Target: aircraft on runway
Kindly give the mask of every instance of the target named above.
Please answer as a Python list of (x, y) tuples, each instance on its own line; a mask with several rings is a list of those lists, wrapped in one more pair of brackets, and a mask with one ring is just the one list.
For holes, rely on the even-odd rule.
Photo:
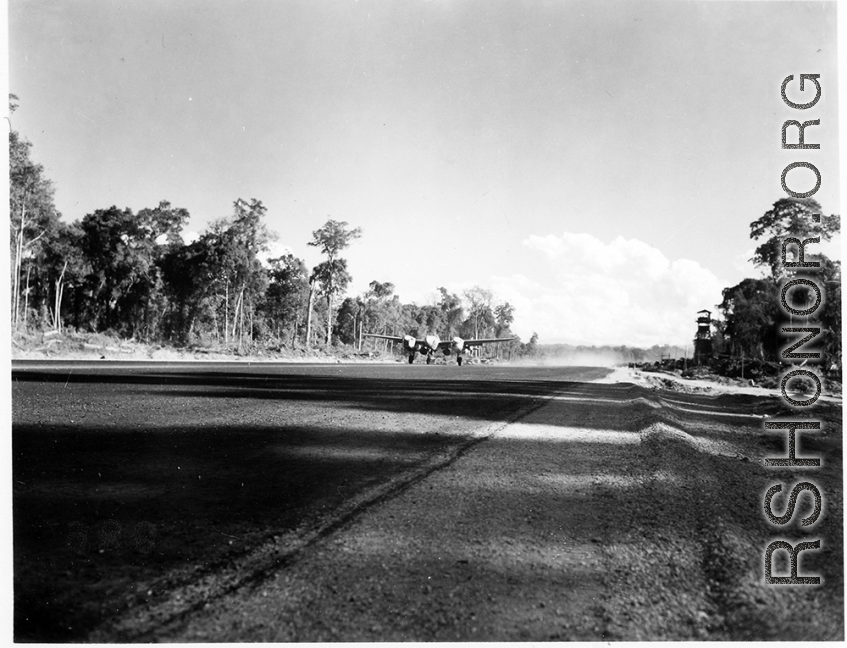
[(378, 338), (403, 343), (404, 352), (409, 356), (409, 364), (413, 364), (416, 353), (426, 354), (426, 364), (431, 364), (433, 360), (433, 354), (440, 349), (445, 356), (455, 353), (458, 366), (462, 365), (462, 353), (467, 348), (489, 343), (513, 341), (517, 337), (505, 338), (477, 339), (464, 340), (458, 336), (450, 340), (441, 341), (437, 335), (428, 335), (421, 339), (417, 339), (409, 334), (401, 337), (373, 334), (365, 334), (366, 337)]

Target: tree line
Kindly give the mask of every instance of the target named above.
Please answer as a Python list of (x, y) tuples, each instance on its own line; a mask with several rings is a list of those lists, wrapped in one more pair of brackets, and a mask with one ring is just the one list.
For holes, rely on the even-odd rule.
[[(434, 305), (403, 304), (390, 282), (372, 281), (364, 295), (344, 297), (351, 278), (343, 251), (363, 234), (360, 229), (331, 219), (313, 233), (308, 245), (318, 248), (325, 259), (310, 271), (302, 260), (290, 253), (262, 262), (275, 236), (265, 224), (267, 210), (260, 200), (235, 199), (231, 215), (213, 221), (195, 241), (186, 244), (181, 234), (190, 217), (188, 211), (164, 201), (136, 212), (114, 206), (87, 214), (79, 221), (64, 223), (54, 204), (54, 186), (31, 156), (32, 145), (13, 129), (9, 136), (12, 330), (49, 329), (106, 332), (148, 343), (234, 347), (349, 344), (359, 350), (392, 347), (388, 341), (366, 341), (364, 333), (422, 336), (434, 332), (443, 338), (510, 337), (515, 308), (508, 303), (499, 303), (491, 292), (478, 286), (457, 295), (440, 286)], [(812, 218), (823, 211), (815, 199), (781, 198), (760, 218), (750, 224), (751, 238), (759, 243), (752, 261), (767, 272), (765, 277), (749, 278), (723, 290), (719, 308), (723, 318), (713, 320), (715, 352), (773, 362), (787, 341), (781, 331), (785, 318), (779, 309), (780, 285), (788, 278), (809, 276), (823, 286), (826, 298), (813, 323), (824, 330), (823, 367), (841, 367), (841, 263), (818, 253), (822, 268), (814, 274), (803, 268), (786, 268), (781, 242), (787, 237), (828, 241), (841, 229), (838, 215)], [(484, 352), (515, 357), (542, 353), (535, 333), (530, 341), (484, 347)], [(792, 297), (794, 303), (811, 302), (813, 295), (797, 288)], [(10, 114), (17, 108), (17, 97), (10, 94)], [(617, 349), (627, 357), (640, 356), (636, 351)], [(796, 245), (788, 254), (797, 257)]]
[[(715, 328), (715, 350), (736, 357), (744, 357), (769, 362), (778, 362), (780, 349), (793, 340), (782, 333), (781, 326), (791, 325), (821, 326), (823, 343), (813, 349), (822, 351), (821, 369), (828, 370), (834, 367), (840, 372), (842, 364), (841, 319), (841, 263), (817, 252), (817, 248), (810, 240), (804, 261), (820, 261), (821, 267), (811, 272), (806, 268), (786, 268), (786, 262), (802, 261), (796, 244), (789, 245), (787, 251), (783, 252), (783, 241), (790, 237), (802, 242), (817, 238), (828, 242), (840, 229), (840, 216), (824, 215), (821, 205), (813, 198), (780, 198), (765, 214), (750, 224), (750, 238), (759, 242), (751, 261), (766, 272), (762, 278), (746, 278), (736, 285), (724, 289), (719, 307), (724, 320), (712, 320)], [(812, 318), (791, 318), (780, 310), (780, 292), (783, 282), (795, 278), (812, 279), (825, 290), (825, 302)], [(813, 290), (800, 287), (792, 291), (791, 300), (797, 308), (814, 304)]]
[[(435, 305), (402, 304), (391, 282), (372, 281), (364, 295), (344, 297), (352, 278), (342, 252), (362, 235), (362, 229), (331, 219), (313, 233), (308, 245), (319, 249), (324, 259), (310, 271), (303, 260), (290, 253), (273, 258), (266, 258), (275, 235), (266, 225), (267, 210), (260, 200), (235, 199), (231, 215), (213, 221), (197, 239), (187, 244), (182, 235), (190, 213), (165, 201), (137, 212), (115, 206), (97, 210), (72, 223), (64, 222), (54, 205), (54, 185), (45, 175), (43, 166), (32, 161), (31, 144), (12, 129), (10, 136), (10, 207), (13, 329), (103, 332), (148, 343), (246, 348), (346, 344), (361, 350), (380, 346), (387, 351), (391, 343), (366, 341), (364, 333), (481, 337), (510, 336), (515, 307), (497, 301), (491, 292), (479, 286), (457, 295), (442, 287)], [(533, 347), (517, 343), (493, 351), (518, 355)], [(17, 107), (17, 97), (10, 95), (10, 113)]]

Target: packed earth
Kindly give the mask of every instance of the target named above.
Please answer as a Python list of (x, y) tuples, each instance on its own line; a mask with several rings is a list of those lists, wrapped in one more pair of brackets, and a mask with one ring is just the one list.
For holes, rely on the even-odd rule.
[[(17, 362), (13, 367), (13, 428), (15, 639), (19, 641), (125, 641), (680, 640), (844, 640), (841, 395), (823, 397), (814, 410), (824, 429), (800, 435), (798, 454), (823, 458), (815, 472), (765, 466), (765, 457), (786, 456), (785, 435), (764, 430), (762, 421), (791, 415), (775, 391), (699, 384), (624, 368), (342, 364), (75, 362)], [(774, 586), (764, 582), (764, 550), (774, 539), (821, 540), (821, 549), (800, 554), (799, 572), (821, 576), (819, 586)], [(763, 494), (775, 483), (792, 484), (811, 478), (824, 494), (821, 517), (811, 528), (799, 526), (813, 505), (808, 495), (799, 496), (796, 516), (783, 528), (770, 524), (763, 510)], [(774, 574), (788, 574), (787, 552), (774, 554)], [(778, 494), (772, 507), (784, 511), (787, 499)]]

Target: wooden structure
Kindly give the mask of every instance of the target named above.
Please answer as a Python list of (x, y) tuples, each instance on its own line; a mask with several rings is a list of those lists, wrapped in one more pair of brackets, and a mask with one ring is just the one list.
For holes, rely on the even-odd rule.
[(711, 311), (704, 309), (697, 312), (697, 330), (694, 341), (694, 360), (697, 364), (701, 364), (702, 360), (711, 357), (712, 352), (711, 315)]

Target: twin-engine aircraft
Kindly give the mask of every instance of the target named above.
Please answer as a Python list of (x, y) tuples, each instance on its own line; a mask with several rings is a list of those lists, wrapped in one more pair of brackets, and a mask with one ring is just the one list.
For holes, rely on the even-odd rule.
[(517, 339), (516, 337), (506, 338), (477, 339), (464, 340), (458, 336), (450, 340), (441, 341), (437, 335), (428, 335), (421, 339), (417, 339), (410, 335), (399, 337), (376, 334), (365, 334), (366, 337), (378, 338), (403, 343), (404, 352), (408, 355), (410, 365), (414, 362), (416, 353), (426, 354), (426, 364), (431, 364), (433, 360), (433, 354), (440, 349), (445, 356), (455, 353), (458, 366), (462, 365), (463, 358), (462, 353), (467, 348), (488, 343), (505, 342)]

